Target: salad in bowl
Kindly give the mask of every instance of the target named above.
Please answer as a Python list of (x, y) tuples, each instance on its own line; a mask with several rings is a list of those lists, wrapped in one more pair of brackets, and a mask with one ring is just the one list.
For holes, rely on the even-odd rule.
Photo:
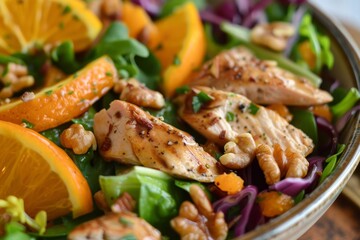
[(285, 216), (312, 196), (336, 171), (343, 152), (359, 146), (349, 146), (341, 136), (359, 109), (360, 94), (357, 88), (345, 86), (331, 73), (335, 62), (331, 37), (317, 23), (306, 1), (264, 0), (255, 1), (155, 0), (149, 1), (93, 0), (88, 1), (76, 0), (24, 1), (0, 0), (0, 10), (0, 140), (2, 151), (0, 158), (0, 239), (225, 239), (240, 238)]

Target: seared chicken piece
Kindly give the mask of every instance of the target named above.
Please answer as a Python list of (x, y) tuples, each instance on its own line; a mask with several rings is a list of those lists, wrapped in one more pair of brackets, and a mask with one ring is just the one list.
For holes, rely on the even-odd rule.
[(118, 239), (124, 239), (127, 237), (133, 239), (145, 239), (152, 240), (161, 239), (161, 233), (144, 220), (138, 217), (134, 214), (128, 213), (110, 213), (108, 214), (90, 221), (84, 223), (78, 226), (73, 230), (72, 230), (68, 236), (68, 240), (83, 240), (90, 239), (95, 240)]
[[(243, 133), (250, 133), (255, 141), (256, 145), (265, 144), (273, 147), (277, 142), (284, 151), (289, 148), (297, 151), (305, 156), (311, 153), (313, 149), (313, 144), (311, 139), (300, 130), (289, 124), (288, 122), (275, 112), (253, 103), (248, 99), (241, 95), (203, 87), (197, 87), (185, 95), (180, 96), (176, 99), (179, 105), (179, 114), (181, 118), (198, 131), (208, 139), (217, 143), (223, 145), (230, 141), (234, 141), (236, 137)], [(198, 112), (194, 112), (193, 105), (194, 97), (198, 96), (199, 91), (206, 94), (212, 99), (202, 104)]]
[(188, 83), (192, 86), (207, 86), (226, 91), (233, 92), (243, 95), (258, 104), (275, 104), (279, 103), (287, 105), (302, 106), (307, 106), (327, 103), (332, 101), (332, 96), (328, 93), (315, 87), (306, 79), (295, 75), (285, 70), (278, 67), (276, 61), (266, 61), (258, 59), (248, 50), (242, 47), (238, 47), (222, 52), (208, 62), (204, 64), (201, 70), (192, 76)]
[(116, 100), (111, 103), (109, 110), (102, 110), (95, 115), (94, 120), (94, 131), (98, 144), (100, 152), (104, 158), (126, 164), (141, 165), (163, 171), (178, 177), (193, 179), (202, 182), (213, 182), (215, 177), (220, 173), (217, 167), (217, 161), (199, 146), (190, 135), (165, 123), (134, 105), (120, 100)]

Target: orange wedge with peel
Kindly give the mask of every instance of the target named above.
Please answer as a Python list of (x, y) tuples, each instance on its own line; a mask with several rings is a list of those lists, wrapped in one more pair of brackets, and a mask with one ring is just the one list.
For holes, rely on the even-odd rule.
[(65, 79), (50, 87), (44, 89), (36, 94), (34, 98), (25, 102), (20, 100), (1, 106), (0, 107), (0, 120), (12, 122), (18, 124), (25, 124), (29, 125), (36, 131), (41, 131), (59, 126), (82, 114), (87, 111), (90, 106), (112, 88), (114, 84), (114, 79), (117, 73), (114, 64), (110, 58), (104, 56), (92, 62), (81, 70)]
[(91, 192), (88, 184), (80, 171), (74, 163), (63, 150), (40, 134), (30, 129), (8, 122), (0, 121), (0, 145), (3, 146), (0, 155), (0, 180), (1, 184), (0, 193), (0, 199), (6, 199), (9, 194), (24, 199), (25, 210), (30, 216), (34, 217), (36, 213), (42, 210), (46, 211), (49, 221), (72, 212), (74, 218), (93, 211), (93, 205)]
[(176, 88), (186, 83), (187, 79), (191, 72), (199, 67), (202, 62), (205, 55), (206, 47), (206, 41), (203, 26), (198, 11), (193, 3), (188, 2), (174, 11), (172, 14), (154, 23), (155, 24), (160, 34), (160, 43), (157, 48), (153, 49), (155, 55), (160, 61), (162, 65), (162, 75), (163, 79), (162, 86), (163, 91), (168, 98), (174, 93)]
[(121, 21), (127, 26), (129, 33), (129, 37), (136, 38), (141, 41), (145, 44), (150, 48), (156, 47), (159, 43), (159, 33), (155, 25), (150, 17), (145, 10), (141, 7), (130, 2), (126, 1), (127, 2), (123, 2), (121, 12)]
[(84, 1), (78, 0), (0, 0), (0, 54), (11, 54), (15, 52), (28, 52), (34, 49), (46, 46), (55, 46), (59, 43), (68, 40), (73, 42), (75, 51), (80, 51), (85, 49), (90, 46), (99, 33), (102, 27), (100, 20), (87, 8)]

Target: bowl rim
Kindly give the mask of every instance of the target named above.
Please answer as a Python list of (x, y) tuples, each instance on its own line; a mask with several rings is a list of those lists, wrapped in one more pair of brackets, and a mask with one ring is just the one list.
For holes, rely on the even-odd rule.
[[(353, 118), (353, 127), (354, 131), (349, 139), (349, 143), (339, 160), (334, 172), (306, 198), (286, 213), (251, 231), (240, 237), (236, 238), (241, 240), (250, 239), (296, 239), (302, 235), (320, 218), (336, 199), (343, 189), (358, 165), (360, 160), (360, 115), (358, 112)], [(310, 3), (307, 3), (309, 9), (320, 24), (333, 36), (337, 43), (341, 46), (341, 50), (347, 57), (353, 77), (355, 86), (360, 90), (360, 51), (355, 42), (339, 21), (325, 14), (317, 7)], [(300, 224), (299, 219), (312, 222), (305, 227)]]

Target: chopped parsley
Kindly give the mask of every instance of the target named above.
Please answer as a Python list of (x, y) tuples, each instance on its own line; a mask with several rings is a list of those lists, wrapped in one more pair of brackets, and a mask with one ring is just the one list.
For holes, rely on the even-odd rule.
[(71, 7), (67, 5), (66, 5), (63, 10), (62, 14), (64, 15), (71, 12)]
[(258, 106), (252, 103), (251, 103), (248, 108), (249, 112), (253, 115), (254, 115), (258, 112), (259, 108)]
[(196, 113), (200, 110), (203, 104), (208, 102), (212, 100), (213, 100), (213, 98), (204, 92), (202, 91), (193, 97), (192, 102), (193, 111)]
[(106, 76), (111, 77), (112, 75), (112, 73), (110, 72), (106, 72)]
[(186, 85), (184, 86), (178, 87), (175, 91), (177, 92), (175, 93), (181, 94), (185, 94), (189, 92), (190, 91), (190, 87)]
[(63, 22), (60, 22), (59, 24), (59, 28), (62, 29), (64, 29), (65, 26)]
[(24, 124), (26, 128), (28, 128), (32, 129), (34, 126), (34, 124), (25, 119), (22, 119), (22, 123)]
[(120, 240), (137, 240), (137, 239), (134, 235), (130, 234), (128, 234), (126, 235), (121, 237)]
[(53, 92), (53, 90), (47, 90), (49, 91), (45, 91), (45, 95), (50, 96)]
[(132, 226), (133, 224), (133, 222), (132, 222), (127, 219), (123, 217), (120, 217), (119, 220), (119, 222), (125, 226)]
[(175, 55), (173, 62), (173, 64), (177, 66), (181, 64), (181, 61), (179, 57), (177, 56), (179, 55)]
[(231, 122), (235, 120), (235, 114), (232, 112), (227, 112), (226, 115), (226, 120), (229, 122)]

